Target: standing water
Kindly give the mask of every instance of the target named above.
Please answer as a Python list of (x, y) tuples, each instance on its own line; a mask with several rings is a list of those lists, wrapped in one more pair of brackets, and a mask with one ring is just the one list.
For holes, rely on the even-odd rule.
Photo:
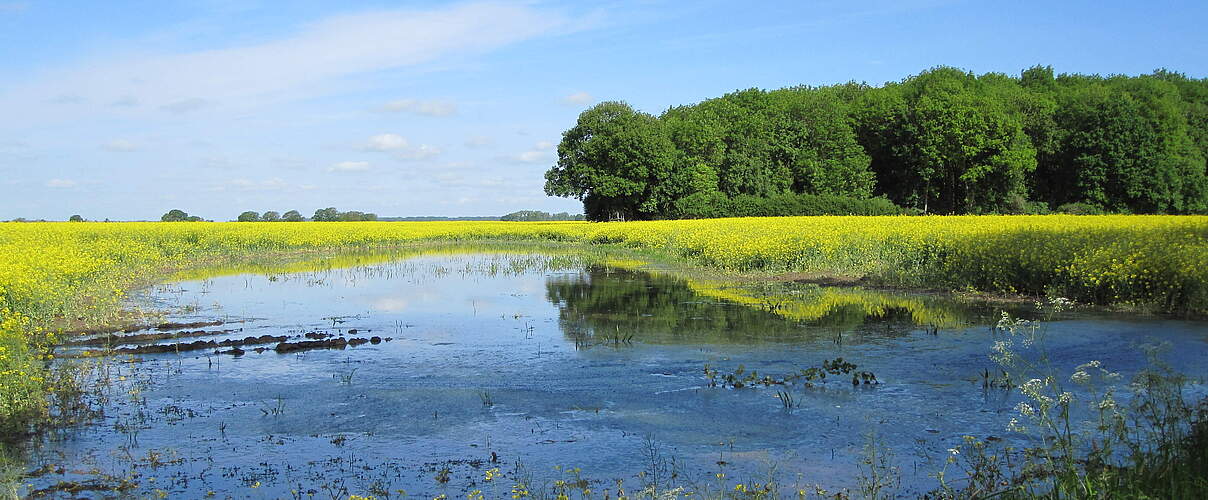
[[(937, 486), (933, 476), (965, 435), (1022, 447), (1030, 438), (1007, 429), (1021, 396), (990, 382), (1000, 373), (989, 356), (1003, 308), (936, 297), (798, 285), (768, 285), (776, 290), (728, 290), (663, 273), (579, 263), (537, 255), (479, 253), (420, 257), (348, 268), (286, 273), (236, 274), (157, 287), (142, 300), (172, 312), (174, 327), (104, 336), (63, 350), (65, 355), (96, 353), (109, 344), (102, 371), (112, 381), (100, 419), (31, 447), (27, 457), (41, 473), (29, 481), (38, 495), (243, 498), (458, 497), (477, 489), (492, 497), (511, 496), (515, 484), (538, 490), (560, 480), (599, 492), (684, 487), (687, 491), (773, 481), (792, 488), (856, 489), (881, 455), (889, 487), (901, 494), (919, 494)], [(1052, 369), (1065, 376), (1092, 359), (1128, 378), (1148, 364), (1139, 343), (1161, 341), (1173, 346), (1164, 359), (1181, 372), (1202, 378), (1208, 335), (1204, 323), (1072, 313), (1043, 324)], [(853, 366), (821, 378), (790, 377), (839, 359)], [(168, 341), (159, 333), (190, 332)]]

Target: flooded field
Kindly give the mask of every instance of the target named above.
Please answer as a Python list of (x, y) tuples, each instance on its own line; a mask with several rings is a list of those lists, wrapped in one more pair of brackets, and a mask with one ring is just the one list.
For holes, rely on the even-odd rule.
[[(474, 489), (509, 497), (512, 487), (550, 488), (557, 479), (613, 495), (645, 488), (733, 488), (736, 483), (774, 482), (796, 488), (856, 489), (880, 459), (895, 491), (913, 495), (931, 490), (952, 448), (969, 435), (1005, 445), (1027, 446), (1029, 437), (1007, 430), (1021, 396), (1003, 388), (991, 354), (1003, 310), (1030, 319), (1040, 315), (1031, 304), (991, 305), (934, 296), (792, 284), (771, 284), (732, 290), (633, 265), (611, 266), (537, 255), (473, 253), (430, 256), (320, 271), (235, 274), (156, 287), (139, 298), (142, 307), (172, 311), (161, 328), (106, 334), (63, 348), (60, 354), (98, 361), (97, 374), (113, 381), (100, 416), (87, 425), (50, 436), (28, 449), (33, 496), (96, 496), (256, 498), (459, 497)], [(1208, 326), (1204, 322), (1131, 318), (1073, 310), (1044, 323), (1047, 358), (1058, 377), (1093, 359), (1126, 378), (1147, 366), (1142, 343), (1167, 342), (1166, 363), (1200, 381), (1207, 374)], [(802, 375), (811, 368), (831, 374), (826, 378)]]

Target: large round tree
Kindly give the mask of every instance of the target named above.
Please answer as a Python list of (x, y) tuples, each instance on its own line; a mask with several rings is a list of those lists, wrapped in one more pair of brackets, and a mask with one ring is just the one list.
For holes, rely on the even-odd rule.
[(546, 172), (545, 192), (551, 196), (572, 197), (583, 201), (586, 217), (591, 220), (647, 219), (664, 211), (674, 199), (669, 181), (675, 166), (676, 150), (661, 123), (652, 115), (638, 112), (624, 102), (603, 102), (581, 113), (575, 126), (565, 132), (559, 145), (557, 165)]

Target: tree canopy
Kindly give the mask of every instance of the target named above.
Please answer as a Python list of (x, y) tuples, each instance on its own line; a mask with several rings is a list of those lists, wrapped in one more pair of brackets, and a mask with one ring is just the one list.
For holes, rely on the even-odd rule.
[(1037, 213), (1069, 206), (1076, 212), (1204, 213), (1208, 208), (1208, 81), (1161, 69), (1142, 77), (1056, 74), (1050, 66), (1034, 66), (1014, 77), (998, 73), (977, 74), (941, 66), (879, 87), (850, 83), (821, 87), (799, 86), (770, 91), (749, 88), (695, 104), (670, 108), (656, 118), (621, 102), (603, 102), (583, 112), (559, 143), (557, 164), (546, 173), (546, 194), (580, 199), (590, 220), (643, 219), (786, 211), (784, 200), (809, 212), (823, 206), (878, 211), (883, 207), (787, 196), (827, 196), (858, 200), (879, 197), (920, 213)]

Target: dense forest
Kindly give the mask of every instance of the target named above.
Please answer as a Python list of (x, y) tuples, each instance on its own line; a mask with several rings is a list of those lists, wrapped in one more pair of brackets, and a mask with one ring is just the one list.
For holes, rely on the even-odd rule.
[(876, 87), (854, 82), (829, 86), (739, 91), (691, 105), (672, 107), (658, 116), (640, 112), (623, 102), (603, 102), (583, 112), (559, 144), (557, 164), (546, 173), (546, 194), (581, 199), (589, 220), (643, 219), (756, 215), (919, 213), (942, 214), (1016, 213), (1208, 213), (1208, 81), (1165, 70), (1142, 76), (1055, 75), (1051, 66), (1035, 66), (1014, 77), (999, 73), (979, 75), (949, 67), (937, 67), (899, 82)]

